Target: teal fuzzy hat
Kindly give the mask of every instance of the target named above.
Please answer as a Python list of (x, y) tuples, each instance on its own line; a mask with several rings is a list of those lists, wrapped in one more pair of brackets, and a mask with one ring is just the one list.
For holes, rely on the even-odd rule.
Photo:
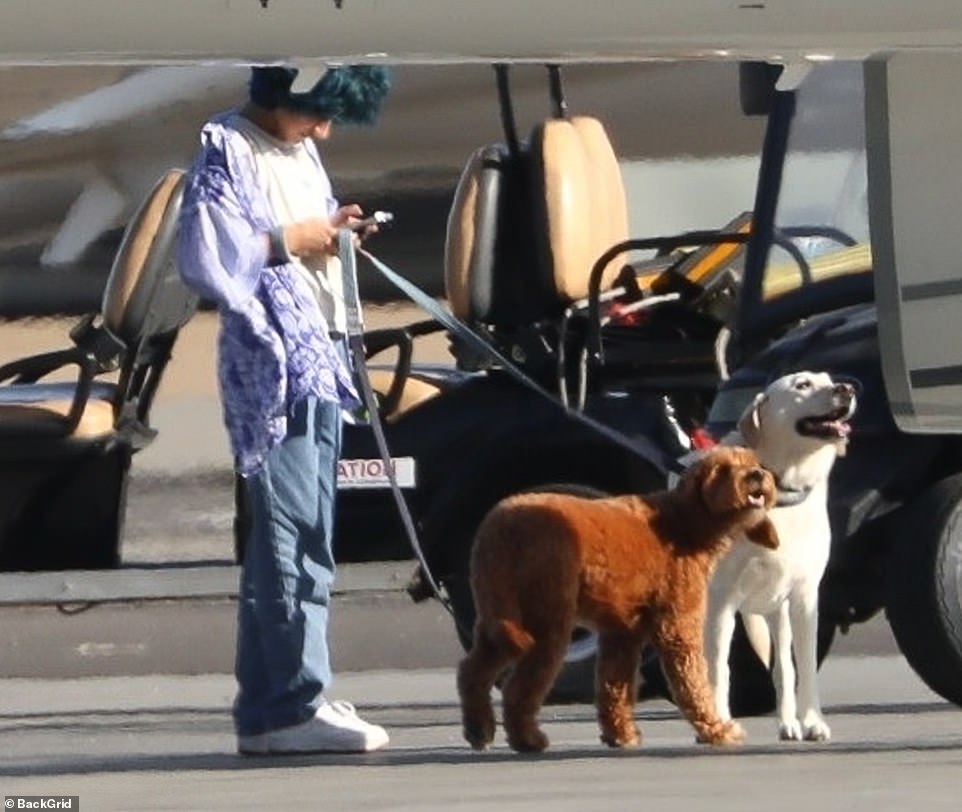
[(281, 108), (317, 116), (322, 119), (345, 124), (372, 124), (376, 121), (391, 84), (388, 68), (377, 65), (351, 65), (328, 68), (313, 85), (302, 91), (292, 90), (299, 83), (295, 81), (301, 69), (279, 66), (253, 67), (249, 87), (250, 100), (260, 107), (270, 110)]

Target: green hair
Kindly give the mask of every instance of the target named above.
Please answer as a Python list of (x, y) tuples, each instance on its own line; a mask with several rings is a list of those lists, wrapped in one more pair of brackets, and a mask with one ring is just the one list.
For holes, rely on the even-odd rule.
[(298, 93), (291, 92), (291, 86), (298, 73), (298, 69), (278, 66), (252, 68), (249, 92), (251, 101), (261, 107), (270, 110), (280, 108), (308, 114), (339, 123), (369, 125), (375, 123), (391, 85), (389, 69), (378, 65), (350, 65), (329, 68), (309, 91)]

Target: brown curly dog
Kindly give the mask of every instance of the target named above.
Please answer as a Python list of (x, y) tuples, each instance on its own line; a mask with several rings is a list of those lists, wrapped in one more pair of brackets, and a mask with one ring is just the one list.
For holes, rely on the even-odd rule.
[(775, 482), (751, 450), (738, 447), (718, 447), (688, 469), (675, 490), (598, 499), (548, 493), (519, 494), (500, 501), (481, 522), (472, 551), (471, 581), (477, 613), (472, 648), (459, 665), (458, 682), (465, 739), (476, 749), (484, 749), (494, 740), (495, 720), (490, 694), (495, 681), (510, 668), (502, 687), (504, 724), (508, 742), (515, 751), (542, 751), (549, 741), (537, 724), (537, 714), (560, 669), (576, 622), (596, 629), (599, 635), (596, 706), (602, 741), (611, 746), (628, 747), (640, 744), (640, 733), (634, 721), (635, 683), (641, 649), (647, 641), (655, 645), (678, 707), (696, 730), (698, 740), (715, 744), (738, 742), (744, 734), (736, 722), (723, 722), (715, 712), (703, 649), (707, 583), (716, 561), (740, 532), (763, 547), (776, 548), (779, 540), (765, 513), (775, 499)]

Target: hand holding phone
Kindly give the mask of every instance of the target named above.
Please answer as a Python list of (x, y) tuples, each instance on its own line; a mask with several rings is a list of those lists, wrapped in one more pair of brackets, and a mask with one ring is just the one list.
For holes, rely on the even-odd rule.
[(384, 211), (375, 211), (371, 216), (357, 221), (350, 225), (351, 230), (356, 232), (365, 230), (373, 226), (379, 226), (386, 225), (392, 222), (394, 218), (393, 213)]

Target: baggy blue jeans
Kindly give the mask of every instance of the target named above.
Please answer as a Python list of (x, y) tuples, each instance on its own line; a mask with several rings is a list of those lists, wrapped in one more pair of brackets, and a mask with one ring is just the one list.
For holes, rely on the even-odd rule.
[(244, 554), (239, 601), (235, 671), (238, 688), (233, 710), (236, 732), (241, 735), (253, 735), (296, 724), (311, 718), (332, 678), (327, 639), (330, 593), (335, 571), (332, 542), (337, 473), (341, 436), (341, 405), (311, 397), (295, 405), (284, 440), (271, 451), (262, 469), (245, 480), (252, 526)]

